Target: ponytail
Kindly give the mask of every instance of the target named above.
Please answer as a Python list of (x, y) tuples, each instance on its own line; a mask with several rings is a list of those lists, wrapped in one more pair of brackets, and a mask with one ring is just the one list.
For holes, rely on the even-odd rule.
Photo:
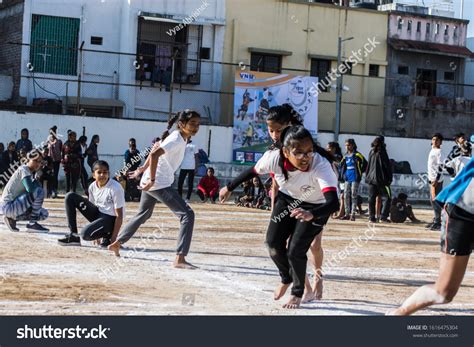
[(201, 117), (199, 113), (195, 111), (187, 109), (183, 111), (176, 113), (173, 117), (169, 119), (168, 123), (167, 128), (163, 134), (162, 135), (161, 140), (164, 141), (169, 135), (172, 128), (177, 121), (182, 123), (185, 124), (191, 119), (196, 117), (200, 118)]
[(280, 124), (285, 125), (292, 125), (290, 126), (302, 125), (302, 118), (300, 115), (290, 104), (287, 103), (280, 106), (271, 107), (269, 110), (269, 113), (267, 117), (267, 121), (273, 121)]

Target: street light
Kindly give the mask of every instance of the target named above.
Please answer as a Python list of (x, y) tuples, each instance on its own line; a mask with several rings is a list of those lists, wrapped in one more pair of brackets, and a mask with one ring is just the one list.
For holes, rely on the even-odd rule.
[[(336, 124), (335, 128), (334, 141), (338, 143), (340, 130), (341, 122), (341, 113), (342, 91), (342, 86), (343, 78), (341, 72), (337, 78), (336, 87)], [(338, 39), (338, 60), (336, 69), (338, 69), (342, 62), (342, 43), (346, 41), (354, 40), (354, 37), (351, 37), (344, 39), (340, 36)]]

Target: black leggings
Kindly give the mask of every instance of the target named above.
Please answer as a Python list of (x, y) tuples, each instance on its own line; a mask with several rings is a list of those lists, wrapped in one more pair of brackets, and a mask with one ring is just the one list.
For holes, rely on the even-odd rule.
[[(318, 205), (303, 202), (297, 205), (298, 201), (283, 193), (279, 192), (276, 199), (271, 219), (266, 236), (266, 244), (269, 249), (270, 256), (277, 267), (283, 284), (288, 284), (293, 283), (291, 294), (297, 297), (302, 297), (304, 292), (305, 279), (307, 262), (307, 253), (314, 239), (322, 230), (327, 221), (329, 216), (321, 217), (309, 222), (301, 222), (294, 218), (290, 217), (292, 208), (302, 208), (307, 210), (317, 207)], [(289, 240), (287, 249), (287, 240)]]
[(180, 172), (178, 180), (178, 192), (180, 196), (182, 196), (183, 186), (187, 175), (188, 179), (188, 183), (187, 198), (189, 200), (191, 196), (193, 189), (194, 182), (195, 170), (185, 170), (181, 169)]
[(376, 197), (381, 196), (383, 203), (381, 213), (381, 219), (388, 219), (390, 212), (391, 203), (392, 197), (391, 186), (380, 186), (372, 184), (368, 184), (369, 206), (369, 216), (371, 220), (375, 220), (376, 210)]
[(75, 193), (68, 193), (65, 198), (65, 206), (69, 229), (74, 234), (78, 235), (77, 224), (77, 211), (78, 209), (81, 213), (91, 224), (86, 225), (81, 231), (81, 236), (84, 240), (89, 241), (105, 238), (111, 238), (114, 227), (116, 217), (101, 213), (97, 207), (85, 198)]
[(80, 173), (76, 172), (70, 172), (65, 174), (66, 178), (66, 193), (71, 192), (76, 192), (77, 187), (77, 183), (79, 179)]

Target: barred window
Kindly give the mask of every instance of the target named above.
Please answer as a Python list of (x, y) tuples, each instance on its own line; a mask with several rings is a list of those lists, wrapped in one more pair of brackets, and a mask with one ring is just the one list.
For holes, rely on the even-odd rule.
[(31, 33), (30, 61), (34, 68), (33, 72), (61, 75), (77, 75), (78, 55), (78, 48), (80, 21), (81, 20), (77, 18), (60, 17), (32, 14)]

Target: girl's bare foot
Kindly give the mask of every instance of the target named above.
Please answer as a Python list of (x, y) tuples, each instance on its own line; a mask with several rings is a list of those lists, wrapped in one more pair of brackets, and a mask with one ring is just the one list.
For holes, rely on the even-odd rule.
[(115, 256), (120, 257), (120, 249), (121, 245), (119, 241), (116, 241), (107, 247), (110, 251), (114, 252)]
[(197, 269), (197, 267), (191, 264), (186, 261), (184, 256), (182, 255), (177, 255), (173, 265), (175, 268), (182, 269)]
[(296, 309), (300, 307), (301, 301), (302, 299), (293, 295), (292, 295), (290, 299), (287, 303), (283, 305), (283, 308), (290, 309)]
[(407, 314), (404, 308), (400, 307), (399, 308), (388, 311), (385, 315), (388, 316), (406, 316)]
[(314, 292), (315, 300), (322, 300), (323, 294), (323, 279), (321, 276), (320, 278), (316, 278), (314, 282)]
[(274, 293), (274, 300), (278, 300), (285, 295), (286, 292), (290, 285), (291, 284), (285, 284), (281, 283), (277, 288)]
[(301, 302), (304, 303), (308, 303), (316, 299), (316, 297), (315, 292), (311, 291), (306, 291), (305, 289), (305, 292)]

